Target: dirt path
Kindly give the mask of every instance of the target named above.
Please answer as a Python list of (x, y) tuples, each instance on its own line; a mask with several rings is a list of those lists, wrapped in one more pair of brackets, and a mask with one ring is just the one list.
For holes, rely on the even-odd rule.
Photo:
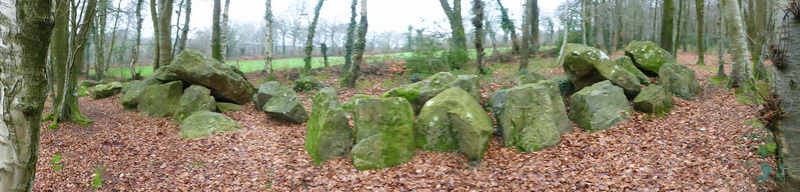
[[(123, 111), (116, 97), (94, 101), (87, 97), (80, 100), (82, 109), (95, 123), (85, 128), (64, 122), (59, 130), (43, 130), (35, 191), (87, 191), (91, 189), (94, 170), (102, 167), (103, 191), (295, 191), (299, 190), (326, 191), (330, 190), (383, 191), (435, 190), (524, 191), (752, 191), (770, 188), (769, 184), (757, 184), (756, 177), (761, 174), (759, 165), (769, 160), (754, 154), (752, 140), (743, 136), (753, 130), (741, 122), (754, 118), (751, 107), (737, 103), (730, 92), (702, 82), (707, 91), (699, 99), (691, 102), (675, 98), (676, 108), (666, 118), (653, 118), (636, 112), (632, 119), (610, 130), (590, 133), (575, 127), (575, 132), (563, 135), (559, 146), (532, 153), (521, 153), (502, 147), (500, 139), (493, 139), (482, 162), (469, 162), (461, 154), (417, 151), (417, 156), (406, 164), (381, 170), (356, 171), (347, 157), (336, 159), (323, 166), (312, 166), (303, 148), (305, 125), (293, 125), (269, 119), (264, 113), (253, 110), (251, 103), (245, 111), (225, 113), (242, 124), (242, 131), (194, 140), (183, 140), (178, 135), (178, 125), (171, 124), (169, 119), (155, 119), (141, 116), (133, 111)], [(384, 88), (343, 90), (342, 100), (357, 92), (378, 95)], [(54, 171), (50, 161), (58, 153), (63, 155), (61, 171)], [(698, 77), (703, 79), (716, 72), (698, 68)], [(308, 99), (313, 93), (304, 93), (301, 97)], [(305, 101), (306, 108), (310, 110), (310, 102)], [(694, 64), (682, 59), (682, 64)]]

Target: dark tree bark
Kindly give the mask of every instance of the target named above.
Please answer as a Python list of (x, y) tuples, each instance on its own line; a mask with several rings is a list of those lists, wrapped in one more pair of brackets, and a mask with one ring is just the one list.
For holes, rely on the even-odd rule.
[(484, 6), (482, 0), (473, 0), (473, 6), (472, 10), (474, 17), (472, 23), (475, 28), (475, 41), (476, 53), (477, 57), (476, 59), (476, 63), (479, 73), (483, 75), (487, 72), (484, 67), (484, 61), (483, 59), (485, 54), (483, 46), (484, 34), (483, 26), (484, 14)]
[(664, 0), (663, 3), (662, 22), (661, 20), (662, 25), (661, 34), (661, 47), (666, 50), (670, 51), (674, 53), (673, 35), (674, 33), (674, 5), (673, 0)]
[(313, 41), (315, 36), (317, 23), (319, 18), (319, 14), (324, 2), (324, 0), (319, 0), (314, 10), (314, 16), (312, 22), (309, 27), (308, 30), (308, 35), (305, 46), (305, 54), (306, 56), (304, 60), (305, 63), (303, 73), (308, 75), (312, 67), (311, 62), (311, 58), (313, 50)]
[(439, 0), (440, 3), (449, 21), (451, 30), (451, 43), (452, 49), (461, 50), (467, 50), (466, 34), (463, 25), (463, 19), (461, 15), (461, 0), (453, 0), (453, 7), (450, 7), (448, 0)]
[(220, 16), (221, 12), (221, 4), (220, 0), (214, 0), (214, 6), (212, 16), (213, 14), (212, 29), (212, 40), (211, 45), (212, 53), (212, 58), (224, 63), (224, 57), (222, 52), (221, 31), (221, 20)]
[[(351, 13), (350, 22), (347, 31), (345, 46), (345, 57), (344, 55), (345, 63), (343, 68), (344, 70), (340, 76), (345, 76), (352, 66), (352, 55), (353, 47), (357, 25), (356, 18), (357, 14), (356, 9), (358, 2), (357, 0), (352, 0), (351, 5)], [(343, 81), (343, 86), (352, 88), (355, 86), (348, 86), (346, 82), (347, 81)]]
[(354, 51), (353, 59), (353, 63), (344, 76), (343, 80), (345, 87), (355, 87), (355, 83), (358, 78), (361, 62), (362, 64), (364, 50), (366, 46), (366, 36), (368, 28), (367, 11), (367, 0), (361, 0), (361, 15), (357, 37), (356, 42), (353, 46), (353, 53)]
[(704, 32), (704, 28), (705, 16), (704, 18), (705, 7), (704, 9), (705, 4), (704, 0), (696, 0), (695, 2), (697, 18), (697, 34), (698, 58), (697, 65), (705, 65), (705, 53)]

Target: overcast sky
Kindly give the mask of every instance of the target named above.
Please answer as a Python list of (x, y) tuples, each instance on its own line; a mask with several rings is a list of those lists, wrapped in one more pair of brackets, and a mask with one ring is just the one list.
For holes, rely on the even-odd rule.
[[(370, 31), (405, 31), (409, 25), (431, 27), (437, 21), (445, 21), (446, 17), (438, 1), (434, 0), (371, 0), (367, 2)], [(264, 0), (231, 0), (229, 13), (231, 22), (236, 23), (252, 23), (258, 26), (262, 23), (266, 7)], [(345, 23), (349, 21), (350, 0), (326, 0), (321, 11), (320, 20), (335, 20), (339, 23)], [(210, 28), (212, 18), (213, 0), (193, 0), (193, 11), (190, 25), (197, 29)], [(308, 12), (312, 14), (313, 8), (316, 4), (317, 0), (273, 0), (273, 13), (278, 17), (289, 14), (300, 2), (305, 1), (308, 8)], [(510, 10), (513, 19), (519, 20), (521, 16), (524, 0), (501, 0), (504, 6)], [(564, 0), (547, 0), (539, 2), (542, 17), (551, 15)], [(471, 18), (469, 10), (471, 5), (470, 0), (462, 0), (463, 15), (465, 19)], [(489, 0), (494, 4), (495, 0)], [(450, 28), (446, 25), (441, 27)]]

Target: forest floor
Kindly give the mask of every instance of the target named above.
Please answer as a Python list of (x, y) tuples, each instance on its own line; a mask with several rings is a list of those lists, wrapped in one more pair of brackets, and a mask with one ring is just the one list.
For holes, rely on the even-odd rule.
[[(558, 146), (531, 153), (520, 153), (511, 148), (504, 148), (499, 137), (492, 138), (485, 156), (480, 162), (471, 162), (458, 153), (417, 151), (417, 156), (406, 164), (379, 170), (356, 171), (348, 157), (337, 158), (322, 166), (313, 166), (304, 149), (305, 124), (297, 125), (271, 119), (248, 104), (243, 111), (224, 113), (242, 124), (243, 130), (200, 139), (186, 140), (178, 136), (179, 125), (170, 123), (171, 118), (157, 119), (140, 115), (135, 111), (125, 111), (118, 103), (119, 96), (98, 100), (85, 97), (80, 99), (81, 109), (94, 123), (85, 127), (70, 123), (61, 123), (59, 129), (42, 131), (35, 191), (88, 191), (97, 185), (101, 191), (398, 191), (425, 191), (601, 191), (764, 191), (776, 188), (773, 180), (760, 178), (763, 165), (775, 165), (773, 158), (758, 156), (756, 147), (763, 145), (764, 130), (747, 125), (745, 121), (756, 118), (755, 109), (749, 105), (739, 103), (732, 91), (712, 85), (708, 79), (715, 74), (716, 56), (707, 55), (709, 67), (695, 67), (696, 53), (679, 53), (679, 62), (695, 69), (705, 92), (693, 102), (675, 98), (676, 107), (665, 117), (655, 117), (637, 112), (627, 121), (609, 130), (591, 133), (575, 127), (575, 132), (564, 134)], [(356, 93), (379, 95), (391, 88), (406, 83), (404, 77), (371, 75), (355, 89), (340, 89), (340, 100), (345, 101)], [(493, 91), (510, 84), (499, 78), (514, 71), (515, 64), (495, 64), (494, 78), (482, 78), (483, 96), (488, 97)], [(537, 69), (548, 76), (564, 74), (560, 67)], [(300, 93), (305, 109), (310, 110), (310, 99), (316, 91)], [(336, 78), (326, 78), (327, 83), (335, 84)], [(258, 75), (248, 75), (255, 82)]]

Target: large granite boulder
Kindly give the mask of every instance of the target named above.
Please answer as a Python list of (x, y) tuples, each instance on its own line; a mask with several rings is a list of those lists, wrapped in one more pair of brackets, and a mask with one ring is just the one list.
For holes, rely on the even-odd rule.
[(177, 81), (164, 84), (151, 85), (145, 88), (139, 97), (138, 109), (140, 113), (144, 115), (158, 118), (169, 117), (174, 115), (178, 108), (180, 99), (181, 99), (183, 91), (183, 83), (179, 81)]
[(107, 84), (103, 84), (95, 86), (92, 92), (93, 99), (101, 99), (110, 97), (116, 94), (121, 92), (122, 89), (126, 86), (125, 83), (117, 82), (112, 82)]
[(652, 42), (648, 41), (644, 42), (640, 41), (633, 41), (626, 46), (625, 51), (625, 55), (631, 58), (635, 66), (641, 70), (641, 71), (649, 76), (654, 76), (658, 75), (659, 71), (662, 66), (667, 63), (676, 63), (676, 59), (666, 50), (659, 47)]
[(254, 87), (244, 77), (222, 63), (204, 56), (199, 52), (192, 50), (186, 50), (177, 56), (170, 65), (166, 66), (167, 70), (175, 74), (180, 80), (193, 85), (201, 85), (211, 90), (212, 96), (222, 101), (228, 101), (240, 104), (244, 104), (248, 102), (255, 91)]
[(657, 85), (652, 85), (643, 89), (642, 93), (639, 94), (633, 101), (633, 106), (634, 110), (647, 113), (659, 114), (663, 114), (669, 112), (673, 106), (672, 98), (673, 94), (665, 89), (663, 86)]
[(703, 89), (699, 84), (696, 76), (695, 71), (688, 67), (678, 64), (672, 63), (668, 63), (663, 65), (659, 72), (659, 79), (658, 84), (663, 86), (669, 91), (673, 93), (677, 96), (684, 99), (688, 100), (692, 100), (701, 93), (702, 93)]
[(185, 119), (185, 120), (180, 126), (180, 137), (187, 139), (192, 139), (205, 137), (226, 132), (241, 130), (241, 125), (227, 116), (218, 113), (206, 111), (200, 111), (193, 114)]
[(210, 90), (202, 86), (196, 85), (191, 85), (189, 88), (185, 89), (183, 94), (180, 99), (178, 107), (173, 118), (173, 123), (181, 123), (184, 119), (188, 117), (194, 113), (200, 111), (215, 111), (216, 107), (214, 98), (210, 94)]
[(620, 123), (626, 121), (631, 116), (631, 110), (621, 88), (614, 85), (609, 81), (603, 81), (589, 87), (587, 87), (574, 94), (569, 102), (570, 110), (568, 115), (570, 120), (574, 122), (580, 127), (589, 131), (594, 131), (605, 130), (615, 126)]
[(642, 85), (648, 85), (652, 82), (650, 82), (650, 78), (640, 70), (634, 65), (632, 59), (629, 57), (620, 57), (614, 61), (616, 65), (625, 70), (631, 73), (637, 77)]
[(145, 88), (152, 85), (160, 84), (162, 83), (154, 78), (149, 78), (139, 81), (135, 81), (124, 87), (121, 91), (122, 95), (120, 97), (120, 104), (122, 105), (127, 109), (136, 109), (139, 104), (139, 98), (143, 93)]
[(631, 98), (635, 97), (641, 90), (640, 80), (632, 73), (618, 66), (604, 53), (598, 49), (578, 44), (567, 44), (565, 52), (567, 54), (564, 61), (563, 68), (568, 78), (576, 87), (579, 90), (605, 80), (609, 80), (614, 84), (624, 89), (624, 94)]
[(416, 114), (418, 114), (425, 102), (447, 89), (453, 87), (459, 87), (469, 92), (471, 96), (477, 100), (480, 100), (481, 96), (477, 76), (471, 75), (467, 75), (455, 76), (448, 72), (440, 72), (422, 81), (411, 84), (404, 87), (395, 88), (385, 93), (382, 97), (400, 97), (404, 98), (410, 102)]
[(547, 78), (543, 75), (537, 72), (533, 71), (523, 71), (516, 77), (515, 82), (516, 85), (519, 86), (532, 83), (535, 83), (541, 80), (547, 80)]
[(352, 143), (352, 130), (349, 125), (346, 112), (342, 109), (337, 97), (336, 90), (328, 88), (324, 88), (317, 93), (313, 98), (312, 113), (309, 121), (307, 127), (305, 145), (306, 152), (311, 156), (313, 163), (320, 164), (336, 157), (343, 156), (351, 149)]
[(572, 132), (572, 127), (567, 116), (565, 105), (555, 82), (545, 80), (534, 83), (498, 91), (493, 94), (491, 98), (491, 112), (494, 113), (505, 145), (507, 147), (516, 147), (517, 151), (526, 152), (531, 152), (555, 146), (560, 142), (562, 133)]
[(376, 169), (389, 167), (401, 164), (409, 161), (415, 154), (416, 146), (414, 142), (414, 113), (410, 103), (406, 99), (398, 97), (384, 98), (372, 98), (365, 96), (355, 96), (353, 103), (353, 113), (355, 144), (352, 149), (350, 154), (355, 168), (359, 170)]
[(262, 84), (256, 94), (252, 96), (254, 101), (255, 107), (258, 110), (265, 111), (267, 115), (273, 118), (299, 124), (308, 121), (308, 114), (300, 102), (296, 92), (290, 88), (283, 86), (277, 82), (273, 81)]
[(482, 158), (494, 129), (492, 119), (482, 108), (479, 103), (470, 96), (467, 92), (457, 86), (446, 90), (428, 101), (422, 109), (416, 124), (416, 143), (418, 147), (424, 150), (435, 151), (459, 151), (463, 153), (471, 160), (478, 160)]

